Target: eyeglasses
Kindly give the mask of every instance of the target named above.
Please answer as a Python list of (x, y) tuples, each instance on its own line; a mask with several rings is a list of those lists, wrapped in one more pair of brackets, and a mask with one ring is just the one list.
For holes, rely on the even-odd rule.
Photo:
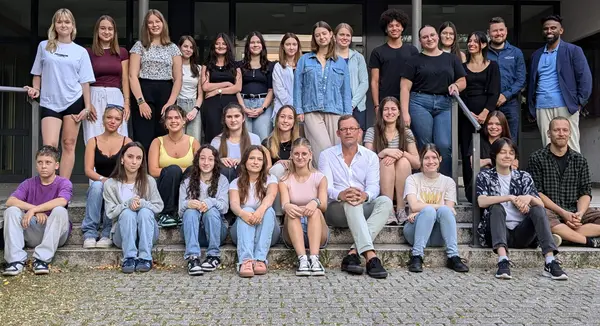
[(361, 128), (357, 127), (350, 127), (346, 128), (342, 128), (338, 129), (340, 132), (344, 133), (351, 132), (355, 132), (359, 130)]
[(122, 111), (124, 111), (124, 107), (116, 104), (107, 104), (106, 109), (112, 108)]

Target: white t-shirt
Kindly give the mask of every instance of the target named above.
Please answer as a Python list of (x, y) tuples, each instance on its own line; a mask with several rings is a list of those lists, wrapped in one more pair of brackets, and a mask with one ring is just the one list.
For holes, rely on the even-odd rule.
[(428, 204), (444, 205), (445, 201), (451, 201), (455, 203), (457, 202), (456, 184), (453, 179), (441, 174), (435, 179), (428, 178), (421, 172), (409, 176), (406, 181), (404, 194), (405, 198), (411, 194), (415, 195), (419, 201)]
[[(234, 159), (241, 159), (242, 154), (240, 147), (240, 143), (233, 143), (227, 140), (227, 157)], [(261, 145), (261, 141), (259, 136), (253, 133), (249, 133), (250, 141), (250, 145)], [(211, 141), (211, 145), (218, 150), (220, 146), (221, 142), (221, 137), (222, 136), (218, 135)]]
[(192, 77), (192, 73), (191, 68), (189, 64), (183, 64), (183, 71), (182, 86), (181, 90), (179, 94), (179, 98), (187, 99), (191, 99), (195, 100), (197, 98), (198, 84), (201, 71), (201, 67), (202, 66), (198, 65), (199, 75), (196, 77)]
[(67, 44), (58, 42), (56, 51), (52, 54), (45, 49), (48, 42), (46, 39), (38, 45), (37, 52), (33, 66), (31, 70), (31, 75), (41, 76), (40, 102), (40, 106), (57, 112), (61, 112), (65, 110), (82, 96), (82, 83), (94, 83), (95, 79), (91, 62), (88, 52), (81, 46), (73, 42)]
[(136, 196), (134, 188), (135, 188), (135, 183), (129, 184), (118, 182), (118, 185), (122, 202), (126, 202), (133, 198), (135, 196)]
[[(241, 203), (241, 208), (251, 207), (249, 208), (257, 209), (260, 205), (260, 201), (256, 198), (255, 191), (255, 182), (250, 184), (249, 191), (247, 198), (245, 203)], [(268, 175), (266, 184), (267, 188), (270, 184), (277, 184), (278, 182), (276, 177), (272, 175)], [(238, 186), (237, 183), (239, 178), (235, 178), (231, 183), (229, 189), (232, 190), (238, 190)]]
[[(512, 230), (521, 223), (524, 219), (524, 217), (521, 213), (511, 201), (501, 203), (505, 210), (506, 214), (506, 227)], [(500, 195), (505, 196), (510, 195), (510, 187), (511, 175), (502, 175), (498, 173), (498, 177), (500, 186)]]

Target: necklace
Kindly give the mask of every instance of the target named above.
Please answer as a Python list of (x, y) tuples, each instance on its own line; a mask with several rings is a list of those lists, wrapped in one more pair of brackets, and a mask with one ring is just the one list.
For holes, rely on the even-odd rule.
[(178, 142), (182, 140), (182, 139), (185, 135), (186, 134), (182, 134), (182, 136), (176, 141), (169, 135), (171, 134), (167, 134), (168, 137), (176, 146)]
[(287, 152), (291, 151), (291, 141), (286, 141), (288, 142), (281, 142), (281, 148), (282, 152)]

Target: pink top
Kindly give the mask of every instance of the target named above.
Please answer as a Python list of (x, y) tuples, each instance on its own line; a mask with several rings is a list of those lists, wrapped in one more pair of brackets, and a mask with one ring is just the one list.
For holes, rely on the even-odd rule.
[(324, 176), (321, 172), (315, 171), (309, 176), (307, 180), (302, 183), (298, 182), (295, 178), (294, 175), (290, 175), (284, 182), (287, 186), (291, 203), (295, 205), (302, 206), (306, 205), (313, 199), (318, 197), (318, 187), (320, 182)]

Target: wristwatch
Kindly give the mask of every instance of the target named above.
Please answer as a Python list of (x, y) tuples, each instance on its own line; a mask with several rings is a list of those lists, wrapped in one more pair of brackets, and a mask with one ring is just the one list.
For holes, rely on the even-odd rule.
[(137, 98), (137, 104), (140, 105), (144, 103), (145, 103), (145, 101), (143, 97), (139, 97), (141, 98)]
[(320, 207), (321, 205), (321, 203), (319, 199), (318, 198), (314, 198), (312, 199), (311, 200), (311, 201), (315, 201), (317, 203), (317, 207)]
[(194, 110), (195, 108), (198, 113), (200, 111), (200, 107), (198, 106), (194, 106), (193, 108)]

